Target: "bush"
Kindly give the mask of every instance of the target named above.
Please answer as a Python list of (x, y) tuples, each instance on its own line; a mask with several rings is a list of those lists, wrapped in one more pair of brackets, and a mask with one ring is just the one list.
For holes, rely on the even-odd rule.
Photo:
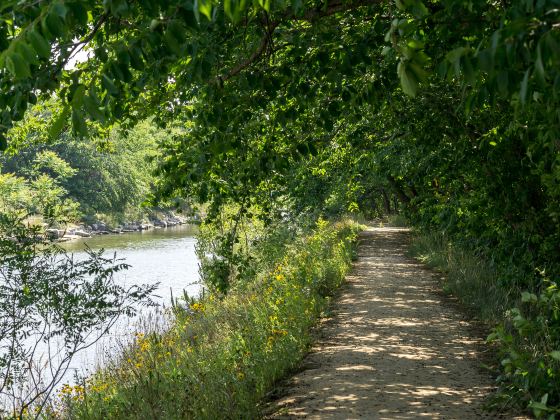
[(531, 409), (536, 417), (560, 415), (560, 291), (556, 283), (545, 279), (543, 290), (538, 294), (523, 291), (521, 305), (508, 311), (505, 318), (505, 324), (497, 328), (489, 338), (490, 341), (497, 342), (500, 346), (502, 373), (498, 379), (502, 389), (500, 399), (504, 404), (526, 405)]
[(518, 286), (512, 286), (503, 280), (508, 276), (502, 269), (493, 266), (491, 262), (469, 250), (454, 243), (444, 235), (436, 233), (418, 234), (411, 245), (411, 251), (417, 258), (431, 266), (442, 270), (445, 274), (443, 289), (451, 293), (494, 329), (487, 340), (497, 345), (499, 360), (498, 392), (493, 399), (493, 405), (500, 410), (512, 407), (519, 409), (529, 408), (536, 417), (560, 415), (560, 292), (557, 283), (543, 277), (535, 292), (524, 291)]

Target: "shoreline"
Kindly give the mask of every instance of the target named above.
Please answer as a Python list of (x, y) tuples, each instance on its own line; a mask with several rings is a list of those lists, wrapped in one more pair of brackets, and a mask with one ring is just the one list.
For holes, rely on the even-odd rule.
[(201, 221), (200, 217), (182, 217), (174, 216), (169, 218), (154, 220), (151, 222), (127, 222), (114, 228), (103, 222), (97, 222), (90, 225), (74, 225), (68, 226), (64, 229), (50, 228), (45, 230), (45, 234), (49, 236), (55, 242), (60, 243), (64, 243), (81, 239), (107, 235), (118, 235), (128, 233), (137, 233), (159, 229), (164, 229), (184, 225), (199, 225)]

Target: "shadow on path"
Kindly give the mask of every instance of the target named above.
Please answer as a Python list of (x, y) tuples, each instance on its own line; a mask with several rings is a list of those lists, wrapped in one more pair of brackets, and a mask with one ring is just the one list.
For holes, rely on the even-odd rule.
[(448, 304), (440, 293), (434, 273), (412, 259), (404, 257), (409, 231), (401, 228), (371, 228), (360, 236), (359, 258), (348, 277), (348, 284), (334, 306), (332, 318), (323, 324), (318, 341), (304, 361), (304, 370), (292, 377), (281, 391), (282, 397), (271, 403), (268, 412), (275, 413), (266, 418), (289, 418), (298, 417), (328, 419), (340, 418), (403, 419), (431, 418), (452, 419), (477, 419), (494, 417), (481, 409), (484, 399), (492, 390), (492, 378), (481, 370), (477, 350), (482, 342), (481, 338), (472, 336), (472, 330), (461, 314)]

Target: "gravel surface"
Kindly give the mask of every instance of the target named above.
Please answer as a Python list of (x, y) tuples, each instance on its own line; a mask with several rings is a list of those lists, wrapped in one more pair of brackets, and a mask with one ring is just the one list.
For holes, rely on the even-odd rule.
[(370, 228), (361, 235), (358, 258), (340, 295), (333, 304), (331, 317), (323, 322), (319, 330), (317, 341), (303, 362), (303, 370), (283, 383), (275, 392), (276, 398), (267, 405), (267, 418), (352, 419), (358, 418), (381, 419), (416, 419), (420, 418), (461, 419), (502, 418), (482, 410), (483, 403), (493, 388), (493, 378), (481, 368), (484, 333), (471, 324), (452, 301), (441, 293), (436, 274), (415, 260), (405, 256), (409, 234), (407, 228)]

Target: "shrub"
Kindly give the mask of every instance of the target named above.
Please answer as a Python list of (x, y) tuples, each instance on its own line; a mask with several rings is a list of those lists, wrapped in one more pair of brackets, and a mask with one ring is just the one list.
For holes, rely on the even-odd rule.
[(500, 399), (504, 404), (526, 405), (531, 409), (536, 417), (560, 415), (560, 291), (557, 284), (545, 278), (543, 282), (543, 290), (538, 294), (523, 291), (521, 305), (506, 312), (505, 325), (500, 325), (488, 339), (499, 344), (501, 357), (502, 373), (498, 379), (501, 385)]

